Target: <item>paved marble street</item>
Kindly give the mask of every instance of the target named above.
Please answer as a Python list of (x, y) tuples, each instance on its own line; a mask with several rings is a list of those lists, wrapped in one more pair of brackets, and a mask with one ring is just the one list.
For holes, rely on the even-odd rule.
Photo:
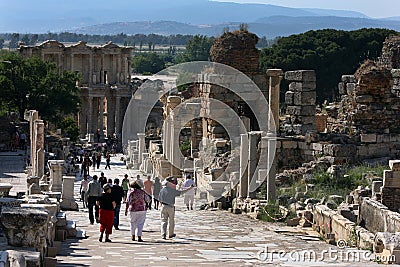
[[(121, 219), (120, 230), (114, 230), (111, 236), (112, 243), (102, 243), (98, 242), (99, 230), (99, 224), (90, 225), (87, 210), (82, 208), (82, 202), (78, 201), (81, 211), (75, 212), (67, 211), (67, 219), (75, 221), (78, 228), (86, 231), (87, 239), (67, 239), (57, 257), (59, 266), (94, 266), (98, 267), (147, 266), (300, 266), (355, 266), (376, 265), (364, 259), (365, 252), (347, 249), (343, 251), (320, 240), (315, 232), (257, 221), (242, 215), (237, 215), (224, 211), (205, 211), (199, 210), (199, 201), (195, 211), (187, 211), (183, 204), (183, 198), (178, 198), (176, 211), (176, 238), (163, 240), (160, 235), (160, 213), (156, 210), (148, 211), (143, 235), (144, 243), (131, 241), (128, 218), (121, 213)], [(0, 171), (3, 175), (1, 181), (13, 183), (12, 195), (26, 190), (26, 180), (23, 171), (23, 154), (19, 153), (6, 154), (0, 154), (3, 163), (0, 167)], [(104, 170), (104, 162), (99, 170), (94, 171), (90, 170), (91, 175), (95, 174), (100, 175), (102, 170), (107, 178), (121, 178), (126, 173), (135, 178), (138, 172), (128, 172), (119, 156), (112, 157), (111, 170)], [(75, 198), (79, 200), (79, 190), (81, 177), (78, 176), (75, 183)]]
[[(263, 266), (291, 266), (295, 265), (312, 266), (362, 266), (369, 261), (361, 259), (361, 263), (351, 257), (347, 260), (339, 260), (346, 257), (337, 252), (337, 247), (329, 245), (319, 239), (315, 233), (279, 225), (256, 221), (243, 215), (235, 215), (225, 211), (200, 211), (198, 204), (194, 211), (187, 211), (183, 204), (183, 198), (177, 198), (176, 225), (177, 238), (162, 240), (160, 234), (160, 212), (155, 210), (148, 211), (143, 235), (144, 243), (131, 241), (128, 218), (121, 213), (121, 219), (120, 230), (113, 230), (111, 237), (112, 243), (102, 243), (98, 242), (99, 230), (99, 224), (90, 225), (87, 214), (87, 209), (83, 209), (80, 202), (80, 212), (67, 212), (67, 219), (76, 221), (77, 227), (86, 231), (88, 238), (79, 240), (69, 239), (62, 246), (62, 251), (57, 257), (59, 266), (108, 266), (112, 267), (123, 266)], [(104, 166), (92, 173), (99, 175), (102, 170), (107, 178), (122, 178), (127, 171), (125, 167), (118, 157), (114, 157), (112, 161), (111, 170), (104, 170)], [(76, 198), (79, 199), (80, 176), (76, 178), (75, 189)], [(315, 253), (310, 260), (300, 261), (305, 252)], [(131, 172), (129, 176), (136, 177), (137, 172)], [(352, 251), (359, 254), (362, 259), (363, 252)], [(268, 250), (267, 254), (260, 252)], [(327, 253), (331, 251), (331, 258)]]

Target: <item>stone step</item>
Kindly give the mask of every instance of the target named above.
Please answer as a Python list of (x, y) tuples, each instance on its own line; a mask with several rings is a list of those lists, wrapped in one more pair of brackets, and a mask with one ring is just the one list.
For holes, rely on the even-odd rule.
[(66, 214), (65, 212), (58, 212), (57, 217), (57, 221), (56, 226), (61, 228), (62, 227), (66, 227), (67, 223)]
[(75, 238), (77, 235), (76, 223), (74, 221), (68, 220), (66, 224), (67, 238)]

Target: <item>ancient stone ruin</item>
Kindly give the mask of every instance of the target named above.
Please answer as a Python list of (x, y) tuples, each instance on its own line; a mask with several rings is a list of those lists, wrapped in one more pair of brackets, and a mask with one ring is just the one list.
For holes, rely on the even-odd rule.
[[(0, 263), (4, 266), (56, 266), (56, 254), (60, 251), (61, 243), (70, 237), (85, 236), (84, 232), (77, 230), (75, 222), (67, 220), (65, 210), (78, 210), (78, 206), (73, 197), (75, 177), (66, 177), (63, 166), (67, 163), (63, 160), (52, 160), (48, 162), (50, 169), (50, 181), (45, 174), (44, 143), (45, 138), (43, 121), (39, 119), (38, 111), (30, 110), (29, 117), (31, 131), (30, 145), (31, 165), (27, 170), (27, 185), (26, 192), (21, 192), (24, 197), (19, 199), (10, 197), (5, 193), (0, 199), (0, 220), (1, 224), (0, 233), (1, 259)], [(12, 189), (11, 184), (6, 190)], [(1, 190), (5, 190), (4, 184)]]
[[(264, 204), (274, 202), (286, 206), (286, 212), (294, 212), (298, 217), (288, 220), (288, 224), (312, 227), (333, 244), (341, 240), (353, 241), (352, 245), (365, 249), (375, 249), (377, 253), (397, 254), (400, 243), (396, 243), (397, 221), (399, 206), (397, 178), (398, 166), (396, 159), (400, 157), (399, 69), (398, 71), (400, 37), (387, 38), (379, 62), (366, 61), (354, 74), (344, 74), (338, 84), (340, 100), (320, 107), (316, 104), (316, 73), (312, 70), (298, 70), (292, 71), (272, 70), (262, 73), (258, 68), (259, 52), (254, 48), (258, 37), (246, 31), (227, 32), (217, 38), (211, 49), (212, 61), (226, 64), (241, 71), (258, 86), (264, 97), (269, 101), (272, 114), (269, 118), (269, 125), (275, 124), (276, 131), (261, 132), (256, 118), (257, 112), (249, 108), (257, 102), (247, 102), (227, 88), (236, 82), (236, 77), (229, 77), (229, 70), (222, 74), (218, 73), (218, 65), (204, 70), (189, 89), (183, 92), (173, 91), (161, 97), (166, 123), (162, 136), (150, 140), (145, 133), (137, 133), (137, 139), (128, 141), (128, 165), (149, 174), (165, 178), (172, 175), (178, 179), (187, 173), (194, 175), (197, 185), (204, 190), (201, 194), (213, 207), (230, 207), (232, 212), (252, 211), (257, 213)], [(342, 164), (389, 164), (391, 171), (385, 171), (384, 177), (374, 177), (369, 187), (356, 188), (346, 199), (338, 195), (330, 195), (323, 199), (306, 198), (308, 192), (313, 191), (312, 172), (317, 169), (324, 169), (331, 179), (343, 179)], [(292, 181), (305, 180), (305, 189), (297, 188), (296, 193), (289, 199), (276, 196), (276, 188), (283, 188)], [(266, 200), (255, 199), (255, 192), (249, 191), (252, 176), (267, 178), (264, 182), (257, 185), (266, 188)], [(224, 122), (229, 125), (244, 125), (246, 133), (240, 135), (240, 140), (231, 140)], [(177, 111), (182, 103), (187, 103), (184, 108), (187, 113), (201, 111), (199, 118), (186, 122)], [(213, 98), (229, 107), (241, 120), (235, 122), (235, 117), (221, 109), (213, 110)], [(200, 163), (204, 161), (204, 150), (213, 148), (217, 152), (215, 157), (207, 159), (210, 164), (204, 169)], [(280, 79), (285, 79), (288, 85), (284, 90), (284, 109), (279, 106)], [(190, 148), (184, 159), (180, 159), (176, 149), (185, 142), (189, 142)], [(224, 121), (217, 121), (207, 116), (214, 113), (223, 114)], [(226, 167), (234, 161), (232, 172), (225, 174)], [(206, 148), (199, 148), (205, 138), (208, 142)], [(266, 150), (274, 159), (265, 156), (260, 152)], [(251, 90), (247, 94), (256, 99), (257, 95)], [(263, 167), (255, 170), (258, 161)], [(201, 101), (187, 102), (200, 97)], [(176, 132), (180, 132), (180, 137), (176, 139)], [(248, 85), (239, 83), (243, 89)], [(377, 216), (382, 222), (374, 221)]]
[(94, 134), (99, 130), (102, 140), (106, 137), (111, 136), (115, 133), (120, 136), (122, 132), (122, 123), (125, 112), (135, 86), (131, 81), (131, 62), (133, 47), (125, 47), (116, 45), (111, 42), (101, 46), (92, 46), (82, 41), (75, 44), (65, 44), (52, 40), (34, 46), (22, 45), (18, 48), (20, 53), (24, 58), (35, 56), (47, 61), (55, 63), (60, 70), (75, 71), (81, 73), (82, 79), (79, 84), (81, 103), (81, 109), (78, 115), (79, 130), (82, 138), (86, 138), (89, 142), (94, 142)]

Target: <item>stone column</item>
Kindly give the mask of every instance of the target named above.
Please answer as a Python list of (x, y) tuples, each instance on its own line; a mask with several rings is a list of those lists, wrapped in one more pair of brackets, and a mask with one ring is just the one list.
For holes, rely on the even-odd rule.
[(257, 186), (256, 185), (256, 179), (257, 178), (253, 177), (257, 166), (257, 145), (259, 133), (255, 132), (249, 132), (248, 137), (249, 137), (248, 144), (248, 170), (247, 168), (248, 174), (248, 184), (247, 197), (250, 198), (255, 198), (255, 190)]
[(115, 133), (122, 133), (120, 132), (121, 126), (120, 112), (121, 106), (120, 108), (121, 97), (119, 96), (118, 95), (115, 99)]
[(87, 103), (87, 98), (83, 96), (82, 101), (81, 110), (79, 111), (78, 116), (79, 130), (81, 134), (80, 137), (83, 138), (84, 138), (87, 132), (87, 114), (88, 110)]
[(111, 96), (107, 97), (107, 135), (111, 135), (114, 133), (115, 133), (115, 98)]
[(50, 170), (50, 191), (55, 192), (61, 192), (62, 190), (62, 172), (64, 161), (65, 160), (49, 160), (48, 162)]
[(102, 54), (101, 57), (101, 64), (100, 79), (100, 83), (104, 84), (105, 83), (107, 82), (104, 79), (104, 54)]
[(277, 133), (279, 129), (279, 116), (280, 86), (280, 82), (282, 78), (283, 71), (280, 69), (268, 69), (267, 71), (267, 75), (269, 78), (269, 103), (270, 109), (272, 113), (272, 117), (269, 117), (268, 122), (268, 130), (272, 132), (276, 132)]
[(266, 194), (267, 194), (266, 199), (271, 203), (275, 202), (276, 198), (276, 156), (276, 148), (276, 135), (277, 134), (269, 132), (271, 133), (267, 133), (268, 145), (268, 157), (268, 166), (270, 166), (269, 173), (268, 171)]
[(74, 53), (71, 53), (71, 59), (70, 57), (71, 63), (71, 65), (70, 70), (73, 71), (75, 70), (74, 65)]
[(44, 124), (42, 120), (37, 120), (34, 122), (35, 128), (35, 141), (36, 145), (35, 150), (36, 148), (35, 155), (36, 159), (35, 162), (35, 166), (34, 175), (41, 177), (44, 175), (44, 166), (45, 162), (44, 155)]
[(92, 133), (96, 133), (99, 128), (99, 97), (94, 97), (93, 99), (93, 103), (92, 124)]
[(34, 121), (38, 119), (38, 111), (34, 110), (30, 110), (29, 112), (30, 134), (30, 161), (32, 168), (32, 172), (34, 172), (33, 167), (35, 161), (36, 147), (35, 149), (36, 142), (34, 132)]
[(163, 142), (163, 153), (166, 159), (170, 159), (170, 141), (169, 125), (168, 116), (167, 118), (164, 122)]
[(74, 196), (74, 185), (75, 177), (71, 176), (64, 176), (62, 182), (62, 201), (59, 207), (63, 210), (78, 210), (78, 205), (75, 201)]
[(248, 156), (249, 148), (249, 143), (247, 134), (241, 134), (241, 138), (240, 157), (240, 175), (241, 175), (239, 184), (240, 188), (239, 197), (241, 198), (245, 198), (247, 197), (248, 189), (248, 162), (249, 154)]
[(270, 113), (268, 120), (268, 131), (267, 135), (268, 139), (268, 165), (270, 168), (267, 180), (267, 200), (270, 202), (274, 202), (276, 199), (276, 183), (275, 179), (276, 173), (275, 147), (276, 137), (278, 133), (279, 129), (279, 113), (280, 82), (282, 77), (283, 71), (280, 69), (267, 69), (267, 75), (269, 78), (269, 103), (272, 114), (272, 117)]
[(93, 97), (88, 97), (88, 102), (87, 119), (87, 134), (89, 134), (93, 133), (92, 125), (93, 117)]
[(94, 83), (96, 83), (96, 81), (93, 81), (93, 55), (91, 51), (89, 54), (89, 82), (88, 80), (89, 86), (93, 84)]
[(104, 129), (104, 97), (100, 97), (99, 100), (99, 126), (101, 138), (103, 137)]
[(139, 141), (139, 146), (138, 148), (139, 152), (138, 159), (138, 163), (141, 164), (142, 162), (142, 155), (145, 151), (145, 144), (146, 146), (145, 139), (145, 133), (137, 133), (137, 134)]

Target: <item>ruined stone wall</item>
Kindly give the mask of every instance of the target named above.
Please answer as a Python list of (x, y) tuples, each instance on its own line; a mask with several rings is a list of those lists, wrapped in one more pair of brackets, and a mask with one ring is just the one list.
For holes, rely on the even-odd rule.
[(383, 187), (381, 189), (381, 196), (382, 204), (388, 207), (390, 210), (398, 212), (400, 211), (400, 160), (390, 160), (389, 163), (390, 170), (385, 170), (384, 173)]
[(257, 73), (259, 72), (259, 67), (258, 69), (260, 51), (255, 47), (258, 41), (258, 37), (254, 34), (247, 31), (238, 30), (233, 32), (227, 32), (222, 35), (215, 40), (211, 48), (210, 53), (213, 62), (217, 62), (228, 65), (246, 74)]
[(400, 217), (399, 213), (391, 211), (384, 205), (377, 201), (373, 200), (369, 198), (362, 198), (360, 204), (359, 211), (358, 224), (365, 228), (374, 233), (381, 232), (400, 232)]
[(305, 135), (307, 132), (316, 130), (316, 78), (315, 71), (305, 70), (300, 70), (298, 71), (289, 71), (285, 73), (285, 78), (289, 83), (289, 89), (285, 94), (286, 113), (285, 117), (285, 121), (282, 127), (282, 135)]
[(393, 36), (386, 38), (386, 39), (383, 45), (381, 58), (380, 56), (379, 58), (379, 63), (388, 69), (396, 69), (400, 68), (400, 36)]
[(400, 98), (400, 69), (392, 69), (391, 72), (393, 79), (392, 94), (397, 97)]

